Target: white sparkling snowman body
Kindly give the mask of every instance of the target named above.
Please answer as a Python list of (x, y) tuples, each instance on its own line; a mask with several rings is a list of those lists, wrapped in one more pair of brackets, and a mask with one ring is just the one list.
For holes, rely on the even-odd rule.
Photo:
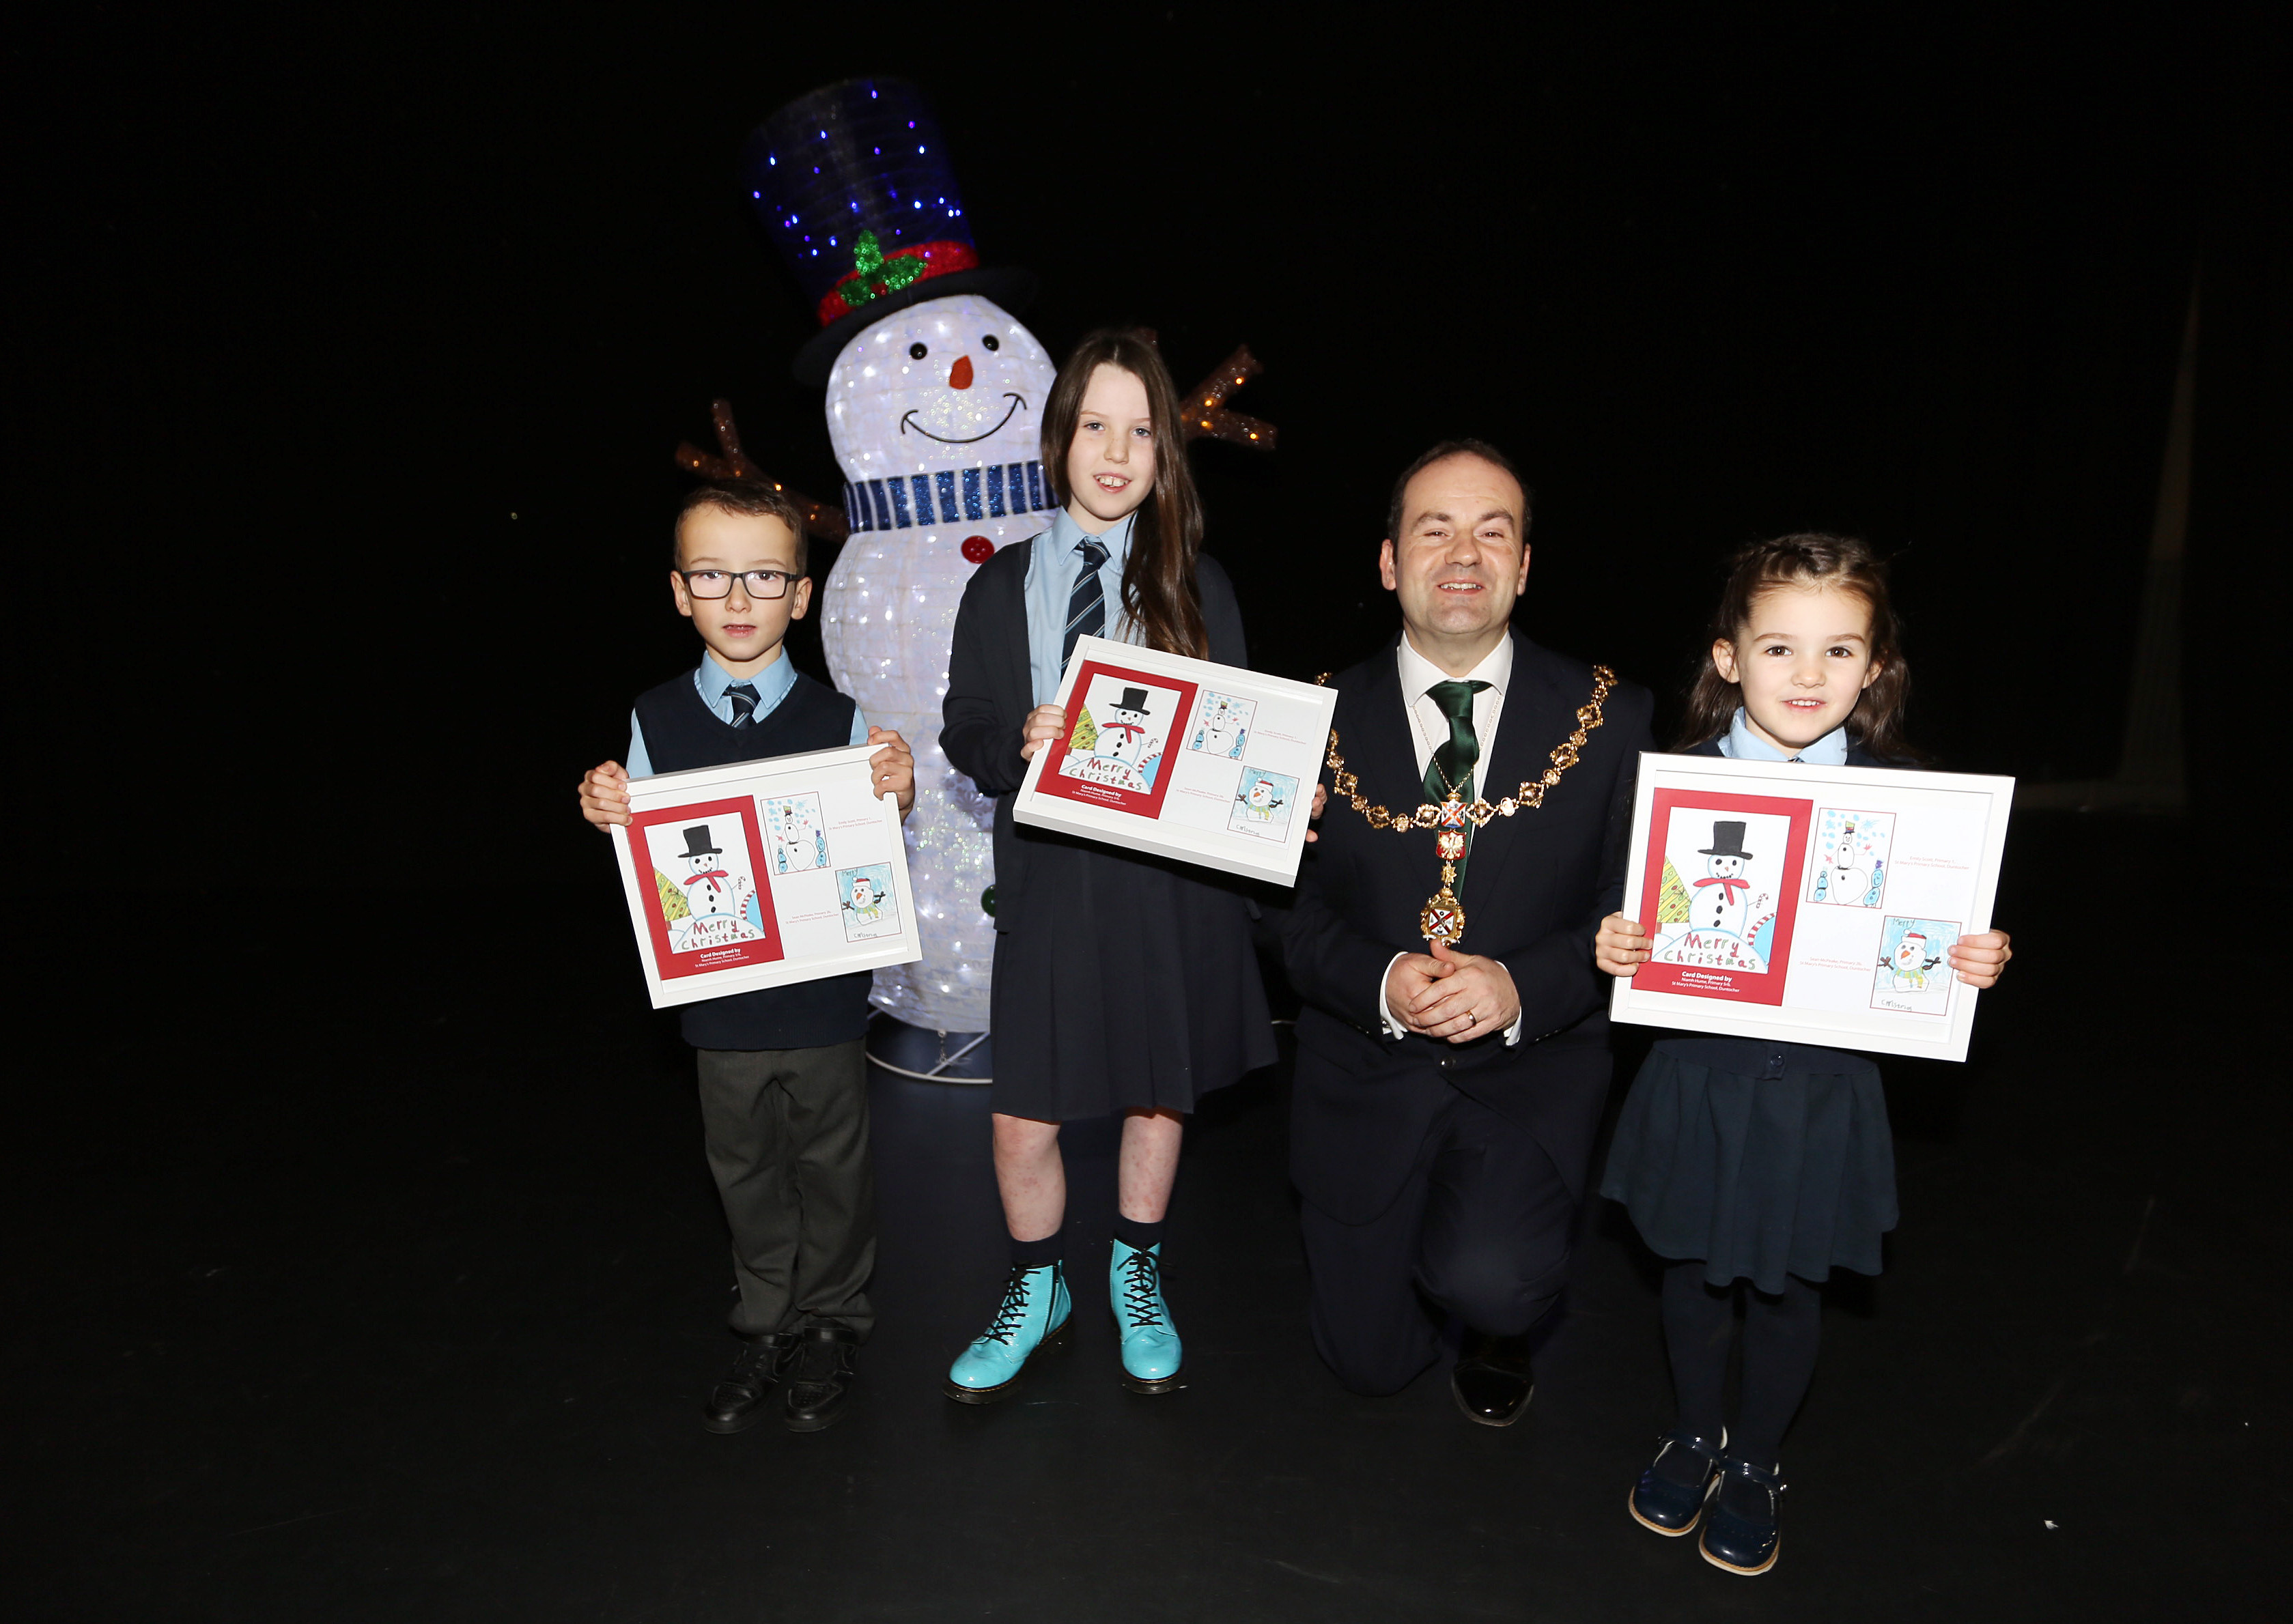
[(904, 828), (925, 957), (916, 964), (877, 970), (873, 1002), (899, 1019), (936, 1030), (987, 1030), (994, 928), (981, 899), (993, 882), (993, 801), (948, 762), (938, 743), (952, 627), (963, 589), (986, 553), (1049, 529), (1050, 499), (1038, 462), (1042, 413), (1057, 369), (1038, 340), (1006, 311), (982, 296), (959, 295), (923, 301), (864, 327), (840, 352), (827, 384), (827, 424), (847, 482), (847, 511), (854, 527), (824, 586), (821, 625), (829, 670), (874, 724), (899, 730), (915, 752), (917, 798)]

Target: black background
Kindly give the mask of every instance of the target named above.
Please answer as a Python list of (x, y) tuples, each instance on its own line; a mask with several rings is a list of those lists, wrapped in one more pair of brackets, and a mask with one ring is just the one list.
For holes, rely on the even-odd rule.
[[(1273, 456), (1198, 445), (1214, 551), (1237, 578), (1260, 666), (1296, 675), (1349, 663), (1393, 624), (1373, 565), (1391, 472), (1437, 436), (1476, 432), (1511, 449), (1536, 490), (1529, 634), (1676, 696), (1693, 664), (1724, 550), (1789, 528), (1859, 531), (1895, 553), (1917, 686), (1913, 732), (1952, 765), (2065, 780), (2113, 771), (2176, 350), (2194, 275), (2206, 289), (2192, 557), (2192, 717), (2202, 790), (2249, 718), (2222, 700), (2269, 682), (2273, 635), (2202, 632), (2279, 592), (2284, 518), (2263, 490), (2286, 425), (2285, 233), (2263, 92), (2279, 59), (2257, 15), (2095, 5), (2071, 22), (1823, 8), (1682, 18), (1627, 10), (1306, 12), (1182, 5), (1118, 12), (868, 7), (351, 13), (85, 7), (15, 47), (8, 658), (35, 807), (137, 859), (147, 885), (232, 884), (282, 823), (323, 833), (336, 883), (424, 882), (424, 823), (451, 795), (549, 876), (596, 869), (570, 794), (580, 769), (620, 749), (628, 699), (694, 657), (660, 580), (677, 440), (708, 442), (709, 399), (732, 399), (749, 448), (779, 478), (830, 500), (840, 490), (814, 392), (787, 375), (811, 319), (735, 183), (742, 134), (783, 100), (855, 72), (912, 77), (937, 104), (985, 258), (1036, 269), (1045, 291), (1024, 317), (1054, 351), (1111, 319), (1152, 324), (1184, 385), (1246, 341), (1268, 369), (1235, 403), (1280, 427)], [(69, 864), (12, 865), (12, 888), (74, 885)]]

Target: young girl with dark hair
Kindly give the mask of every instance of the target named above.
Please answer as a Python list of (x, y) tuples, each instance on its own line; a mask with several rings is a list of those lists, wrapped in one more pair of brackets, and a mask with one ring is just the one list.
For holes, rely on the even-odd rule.
[[(1881, 1267), (1881, 1236), (1897, 1222), (1892, 1148), (1878, 1069), (1863, 1056), (1779, 1041), (1697, 1037), (1659, 1040), (1635, 1079), (1618, 1121), (1600, 1192), (1626, 1205), (1643, 1239), (1664, 1258), (1663, 1322), (1678, 1412), (1627, 1502), (1636, 1522), (1673, 1538), (1703, 1527), (1698, 1545), (1706, 1561), (1734, 1574), (1762, 1574), (1778, 1559), (1780, 1441), (1811, 1381), (1818, 1344), (1821, 1285), (1835, 1266), (1875, 1275)], [(1910, 765), (1916, 757), (1900, 732), (1909, 680), (1882, 564), (1860, 540), (1797, 534), (1747, 547), (1734, 560), (1679, 747), (1687, 754), (1832, 765)], [(1651, 950), (1641, 925), (1619, 913), (1607, 917), (1595, 938), (1595, 963), (1610, 974), (1630, 977)], [(2012, 954), (2005, 933), (1962, 936), (1949, 956), (1961, 982), (1989, 988)], [(1732, 1429), (1723, 1424), (1723, 1386), (1737, 1293), (1746, 1286), (1740, 1392)]]
[(1011, 1243), (1011, 1270), (988, 1328), (955, 1360), (944, 1390), (959, 1402), (990, 1403), (1010, 1394), (1033, 1354), (1065, 1345), (1071, 1305), (1063, 1253), (1065, 1183), (1057, 1137), (1063, 1121), (1123, 1116), (1110, 1283), (1125, 1386), (1147, 1394), (1179, 1386), (1183, 1350), (1163, 1292), (1161, 1230), (1178, 1162), (1184, 1119), (1199, 1097), (1275, 1059), (1244, 896), (1203, 871), (1015, 824), (1011, 804), (1033, 754), (1065, 731), (1066, 715), (1052, 701), (1079, 636), (1089, 634), (1238, 667), (1248, 664), (1241, 618), (1228, 577), (1199, 552), (1202, 527), (1175, 387), (1150, 339), (1139, 331), (1105, 330), (1086, 337), (1061, 369), (1045, 406), (1041, 463), (1063, 506), (1048, 531), (995, 553), (967, 586), (954, 628), (941, 743), (950, 762), (994, 797), (993, 1131), (995, 1168)]

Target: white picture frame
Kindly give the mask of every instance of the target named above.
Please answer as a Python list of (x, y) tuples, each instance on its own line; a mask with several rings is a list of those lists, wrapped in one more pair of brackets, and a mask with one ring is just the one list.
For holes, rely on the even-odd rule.
[(874, 793), (871, 746), (859, 745), (636, 779), (628, 784), (632, 824), (611, 830), (651, 1002), (655, 1008), (919, 960), (923, 951), (896, 801)]
[(1980, 993), (1949, 968), (1947, 948), (1959, 937), (1989, 931), (2015, 782), (2013, 778), (1643, 753), (1641, 758), (1624, 912), (1650, 932), (1651, 959), (1612, 986), (1611, 1018), (1620, 1022), (1956, 1061), (1967, 1054)]
[(1012, 808), (1017, 821), (1285, 886), (1295, 885), (1337, 694), (1328, 688), (1089, 636), (1079, 638), (1056, 699), (1068, 715), (1068, 734), (1036, 752)]

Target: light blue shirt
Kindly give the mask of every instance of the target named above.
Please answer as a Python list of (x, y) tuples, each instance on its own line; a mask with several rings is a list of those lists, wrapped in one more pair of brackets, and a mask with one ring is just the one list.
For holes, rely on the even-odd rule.
[(1789, 756), (1750, 731), (1744, 707), (1738, 707), (1727, 733), (1718, 745), (1722, 755), (1731, 759), (1778, 762), (1790, 761), (1803, 764), (1843, 765), (1848, 762), (1848, 734), (1843, 724), (1803, 748), (1797, 755)]
[[(707, 653), (693, 675), (698, 696), (717, 718), (729, 724), (734, 720), (734, 707), (727, 691), (737, 681)], [(781, 658), (749, 679), (758, 694), (752, 719), (760, 721), (778, 707), (793, 687), (798, 673), (784, 650)], [(633, 709), (630, 720), (631, 734), (624, 765), (632, 780), (654, 775), (637, 716)], [(866, 744), (869, 724), (855, 701), (851, 745)]]
[(1122, 578), (1128, 557), (1136, 510), (1094, 538), (1082, 529), (1063, 508), (1055, 514), (1050, 529), (1034, 537), (1025, 587), (1031, 671), (1036, 705), (1054, 702), (1063, 673), (1061, 658), (1070, 601), (1084, 562), (1077, 548), (1086, 540), (1096, 539), (1107, 548), (1108, 555), (1099, 570), (1106, 610), (1106, 625), (1098, 634), (1112, 641), (1139, 642), (1136, 629), (1122, 620)]

